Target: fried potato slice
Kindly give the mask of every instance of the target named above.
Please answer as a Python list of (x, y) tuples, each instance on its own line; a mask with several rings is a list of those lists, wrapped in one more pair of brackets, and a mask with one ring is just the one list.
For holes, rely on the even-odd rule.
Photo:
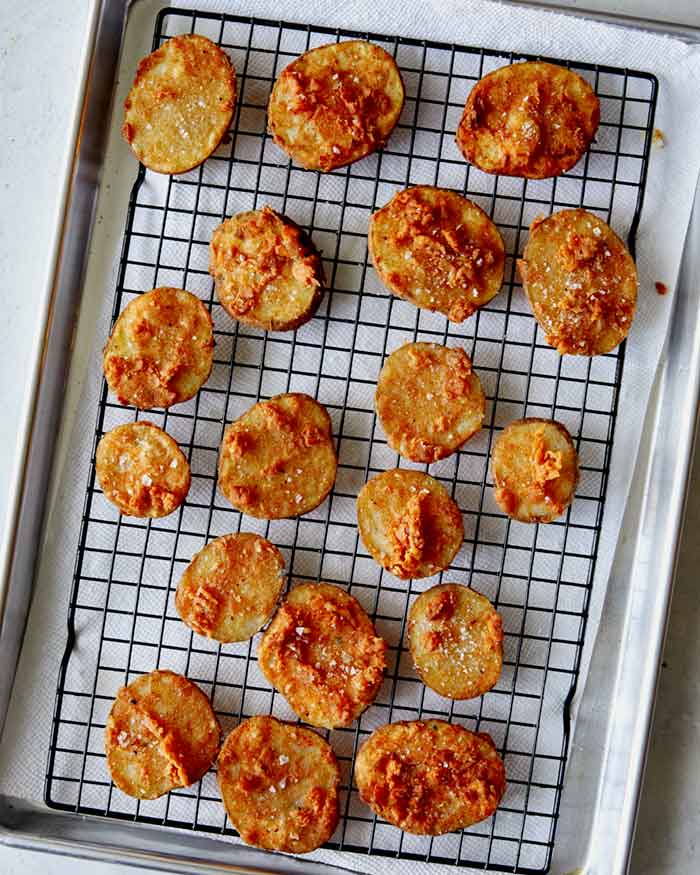
[(165, 407), (191, 399), (206, 381), (211, 373), (214, 346), (212, 318), (201, 300), (187, 291), (166, 287), (160, 287), (145, 293), (130, 302), (119, 317), (104, 350), (103, 367), (107, 383), (122, 404), (131, 404), (141, 409)]
[(463, 585), (447, 583), (435, 586), (420, 595), (413, 604), (409, 613), (408, 636), (410, 650), (416, 670), (425, 684), (442, 696), (454, 699), (466, 699), (481, 696), (495, 685), (501, 673), (503, 653), (503, 634), (501, 617), (486, 597)]
[(221, 729), (207, 696), (191, 680), (170, 670), (157, 670), (143, 675), (119, 690), (108, 717), (104, 735), (107, 766), (114, 784), (127, 795), (143, 799), (154, 799), (176, 788), (188, 786), (201, 778), (214, 762), (221, 744)]
[(253, 636), (271, 616), (283, 585), (284, 573), (284, 561), (278, 549), (266, 539), (256, 534), (246, 532), (226, 535), (213, 540), (195, 555), (185, 570), (176, 591), (175, 607), (183, 622), (197, 633), (224, 643), (243, 641)]
[(216, 228), (211, 241), (209, 273), (214, 277), (219, 300), (231, 317), (241, 322), (269, 331), (285, 331), (297, 328), (312, 317), (322, 297), (324, 281), (321, 258), (306, 234), (288, 218), (266, 206), (261, 210), (241, 213), (228, 219)]
[(425, 185), (420, 185), (401, 191), (371, 217), (368, 240), (369, 253), (382, 282), (396, 295), (426, 309), (441, 312), (454, 322), (462, 322), (499, 293), (503, 281), (505, 252), (503, 240), (495, 225), (480, 207), (453, 191)]
[(473, 372), (471, 360), (462, 348), (450, 348), (433, 343), (408, 343), (393, 352), (384, 364), (379, 377), (375, 399), (377, 414), (386, 433), (389, 445), (403, 456), (414, 461), (430, 463), (450, 455), (481, 428), (485, 412), (485, 400), (479, 377)]
[(638, 284), (635, 264), (625, 245), (610, 227), (598, 217), (582, 209), (558, 211), (545, 219), (534, 222), (521, 260), (516, 263), (535, 318), (544, 332), (546, 341), (560, 353), (591, 356), (610, 352), (624, 340), (630, 330), (636, 306)]
[(227, 427), (221, 446), (219, 462), (219, 489), (235, 507), (250, 516), (267, 519), (287, 518), (304, 514), (320, 505), (331, 490), (336, 477), (337, 459), (331, 431), (331, 420), (325, 408), (310, 396), (299, 393), (285, 393), (254, 405), (242, 416)]
[(574, 166), (587, 150), (597, 131), (600, 119), (600, 103), (592, 88), (581, 76), (566, 68), (546, 62), (524, 62), (501, 67), (480, 79), (469, 94), (456, 137), (457, 143), (465, 158), (485, 172), (537, 179), (560, 175)]
[(190, 468), (187, 460), (175, 440), (164, 431), (150, 422), (140, 421), (118, 426), (102, 437), (96, 451), (96, 475), (106, 498), (118, 507), (121, 513), (128, 516), (157, 518), (170, 514), (183, 502), (189, 490), (191, 479)]
[(307, 853), (319, 847), (331, 837), (338, 823), (340, 770), (331, 746), (315, 732), (307, 728), (283, 722), (271, 716), (254, 716), (244, 721), (227, 736), (218, 759), (217, 776), (222, 797), (229, 819), (245, 843), (266, 849), (296, 854)]
[(365, 547), (375, 560), (394, 575), (402, 579), (427, 577), (447, 568), (460, 548), (464, 537), (463, 521), (459, 508), (439, 482), (427, 474), (409, 469), (393, 469), (382, 473), (368, 481), (357, 496), (357, 512), (359, 531)]
[(579, 476), (578, 457), (569, 432), (562, 424), (553, 420), (534, 418), (527, 418), (511, 422), (503, 431), (493, 447), (491, 462), (495, 499), (503, 511), (511, 518), (523, 522), (548, 523), (562, 515), (573, 499)]
[(357, 600), (339, 587), (323, 583), (302, 583), (294, 587), (280, 607), (260, 642), (258, 653), (259, 666), (270, 683), (283, 694), (294, 711), (306, 722), (319, 727), (332, 728), (350, 725), (375, 698), (382, 684), (385, 665), (386, 642), (377, 635), (372, 622)]
[(427, 835), (439, 835), (467, 827), (492, 815), (501, 800), (506, 784), (504, 764), (488, 734), (471, 732), (463, 727), (440, 720), (393, 722), (374, 731), (361, 747), (356, 759), (354, 776), (362, 799), (383, 819), (409, 833)]
[(381, 47), (362, 40), (353, 40), (321, 46), (308, 51), (296, 59), (284, 69), (274, 84), (268, 107), (268, 123), (275, 142), (297, 162), (307, 169), (329, 171), (358, 160), (382, 147), (398, 121), (404, 104), (404, 87), (399, 70), (393, 58)]
[(182, 173), (199, 165), (215, 151), (230, 126), (236, 99), (236, 75), (228, 55), (209, 39), (196, 34), (185, 34), (168, 40), (158, 49), (140, 61), (134, 82), (125, 101), (122, 134), (140, 162), (153, 171), (168, 174)]

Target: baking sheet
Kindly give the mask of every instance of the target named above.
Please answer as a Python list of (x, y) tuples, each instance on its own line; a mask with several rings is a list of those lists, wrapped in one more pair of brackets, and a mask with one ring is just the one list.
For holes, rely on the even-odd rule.
[[(658, 329), (658, 323), (657, 321), (656, 326)], [(647, 269), (647, 274), (648, 276), (649, 272)], [(478, 361), (477, 363), (477, 368), (478, 366)], [(667, 130), (668, 133), (668, 129), (664, 129)], [(634, 329), (637, 330), (637, 328)], [(95, 371), (92, 372), (95, 373)], [(151, 667), (153, 666), (148, 666)], [(476, 585), (478, 585), (477, 583)], [(691, 171), (692, 173), (692, 170)], [(116, 237), (115, 238), (116, 240)], [(658, 341), (658, 338), (657, 339)], [(653, 362), (652, 363), (653, 365)], [(84, 462), (84, 459), (83, 460)], [(466, 569), (466, 566), (465, 567)]]

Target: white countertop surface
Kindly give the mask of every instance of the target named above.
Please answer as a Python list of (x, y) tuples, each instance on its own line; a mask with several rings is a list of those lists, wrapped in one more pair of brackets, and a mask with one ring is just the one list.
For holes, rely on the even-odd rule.
[[(5, 144), (0, 154), (0, 398), (3, 414), (0, 421), (0, 531), (4, 525), (6, 510), (6, 485), (13, 465), (17, 425), (29, 369), (31, 342), (37, 328), (36, 299), (48, 273), (47, 250), (56, 222), (56, 205), (66, 160), (70, 112), (78, 85), (78, 65), (86, 27), (88, 0), (36, 0), (26, 3), (0, 3), (0, 126)], [(696, 585), (700, 554), (700, 542), (695, 536), (700, 520), (700, 451), (696, 459), (684, 540), (680, 558), (632, 869), (633, 875), (698, 875), (700, 848), (700, 602)], [(0, 875), (125, 875), (135, 869), (13, 849), (0, 845)], [(667, 20), (700, 27), (699, 0), (670, 0), (662, 5), (656, 0), (566, 0), (564, 5)]]

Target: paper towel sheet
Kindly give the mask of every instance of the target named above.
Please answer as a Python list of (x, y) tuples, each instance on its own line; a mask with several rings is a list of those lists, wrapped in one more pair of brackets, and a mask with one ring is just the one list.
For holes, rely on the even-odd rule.
[[(496, 819), (464, 834), (429, 841), (363, 822), (369, 811), (354, 795), (344, 802), (350, 816), (334, 838), (355, 844), (447, 858), (536, 867), (544, 863), (562, 741), (561, 710), (571, 676), (549, 670), (545, 695), (540, 665), (571, 666), (572, 646), (546, 649), (556, 597), (556, 639), (576, 640), (584, 588), (537, 584), (536, 579), (586, 580), (599, 492), (603, 444), (609, 423), (616, 358), (562, 359), (543, 347), (530, 356), (535, 326), (521, 291), (505, 289), (489, 311), (459, 327), (391, 298), (364, 263), (367, 210), (340, 207), (344, 202), (381, 205), (409, 180), (462, 189), (493, 212), (512, 253), (523, 246), (516, 229), (541, 213), (549, 200), (604, 210), (613, 195), (606, 182), (580, 182), (574, 172), (556, 183), (501, 180), (493, 201), (494, 179), (462, 164), (452, 140), (403, 130), (391, 137), (391, 156), (367, 158), (350, 173), (322, 177), (301, 171), (290, 174), (286, 212), (309, 228), (324, 257), (341, 256), (318, 317), (298, 332), (293, 346), (286, 336), (239, 332), (217, 307), (217, 363), (205, 393), (167, 417), (166, 428), (192, 451), (194, 481), (186, 509), (146, 530), (138, 523), (115, 527), (116, 512), (96, 494), (76, 618), (77, 640), (66, 684), (69, 690), (97, 690), (97, 705), (89, 714), (90, 698), (66, 696), (64, 716), (94, 724), (89, 736), (77, 725), (61, 726), (59, 747), (89, 751), (80, 804), (133, 812), (134, 802), (106, 788), (99, 727), (125, 671), (147, 671), (159, 665), (187, 672), (208, 690), (229, 729), (237, 714), (271, 710), (283, 717), (293, 716), (279, 695), (273, 698), (254, 664), (244, 702), (237, 687), (249, 645), (219, 648), (198, 640), (192, 653), (189, 633), (175, 619), (171, 595), (186, 561), (210, 537), (238, 528), (239, 518), (219, 496), (210, 512), (215, 454), (223, 422), (238, 416), (254, 396), (291, 390), (311, 392), (329, 406), (340, 443), (341, 468), (333, 502), (301, 520), (259, 526), (245, 518), (243, 528), (262, 531), (281, 547), (295, 574), (352, 582), (352, 592), (381, 617), (377, 627), (392, 645), (398, 645), (409, 590), (364, 557), (348, 561), (355, 548), (353, 496), (364, 481), (364, 466), (381, 469), (397, 463), (368, 415), (382, 352), (415, 337), (465, 343), (493, 403), (486, 415), (496, 428), (521, 415), (557, 415), (581, 441), (582, 495), (570, 511), (579, 528), (506, 526), (486, 489), (477, 524), (490, 430), (471, 441), (461, 456), (432, 466), (431, 472), (451, 483), (465, 517), (467, 540), (447, 579), (469, 582), (502, 605), (507, 663), (498, 691), (475, 703), (458, 703), (452, 710), (415, 680), (405, 655), (360, 723), (363, 734), (390, 719), (408, 719), (421, 707), (490, 732), (505, 755), (511, 784)], [(699, 55), (679, 41), (539, 11), (488, 3), (414, 2), (407, 18), (404, 4), (260, 2), (234, 4), (198, 3), (196, 8), (417, 37), (650, 71), (661, 81), (656, 124), (665, 133), (666, 147), (652, 152), (643, 217), (637, 234), (640, 304), (628, 345), (587, 634), (587, 648), (592, 644), (635, 459), (637, 440), (668, 324), (673, 298), (655, 295), (656, 279), (674, 288), (700, 160)], [(136, 169), (118, 138), (119, 112), (115, 113), (86, 285), (90, 298), (83, 307), (47, 541), (0, 763), (0, 790), (41, 800), (58, 662), (65, 644), (65, 618), (100, 388), (100, 350), (108, 332), (128, 189)], [(148, 174), (141, 190), (133, 229), (144, 237), (134, 237), (128, 259), (148, 265), (159, 237), (207, 240), (219, 217), (275, 199), (288, 180), (285, 157), (268, 141), (264, 158), (280, 166), (263, 169), (259, 187), (271, 193), (253, 202), (250, 164), (206, 163), (203, 189), (185, 184)], [(454, 131), (462, 103), (478, 56), (460, 54), (452, 94), (441, 91), (446, 53), (402, 46), (397, 57), (404, 70), (424, 66), (435, 75), (405, 73), (409, 99), (419, 90), (419, 126)], [(212, 287), (206, 272), (206, 245), (184, 246), (168, 238), (160, 251), (160, 271), (131, 263), (124, 279), (125, 297), (159, 284), (184, 285), (209, 301)], [(267, 88), (266, 52), (277, 36), (261, 28), (249, 58), (247, 94), (234, 147), (236, 157), (256, 161)], [(225, 822), (212, 774), (196, 787), (141, 807), (141, 813), (221, 828)], [(133, 69), (126, 60), (149, 49), (153, 20), (148, 3), (132, 12), (116, 105), (120, 105)], [(322, 850), (308, 857), (367, 872), (424, 870), (426, 865)], [(614, 192), (611, 224), (625, 237), (632, 217), (637, 188), (622, 184)], [(619, 78), (600, 77), (604, 123), (620, 120)], [(647, 82), (631, 78), (625, 121), (644, 125), (634, 107), (646, 113)], [(355, 730), (330, 734), (347, 778)], [(83, 757), (58, 754), (55, 774), (81, 777)], [(245, 60), (235, 47), (248, 32), (243, 24), (225, 34), (240, 75)], [(605, 155), (590, 156), (587, 174), (603, 181), (613, 173)], [(76, 782), (56, 782), (52, 793), (60, 801), (76, 800)], [(131, 411), (109, 408), (103, 428), (131, 419)], [(288, 32), (288, 51), (303, 51), (306, 33)], [(605, 139), (619, 128), (602, 125), (596, 148), (616, 148)], [(520, 576), (526, 574), (536, 536), (533, 582), (527, 591)], [(624, 131), (621, 150), (633, 152), (640, 133)], [(616, 177), (633, 179), (639, 163), (629, 158)], [(219, 26), (200, 21), (197, 30), (217, 38)], [(591, 366), (585, 416), (580, 391)], [(172, 15), (167, 34), (189, 28)], [(417, 105), (408, 99), (403, 121), (411, 122)], [(104, 576), (113, 579), (106, 615)], [(526, 373), (557, 374), (561, 379), (527, 378)], [(410, 593), (425, 590), (432, 580), (414, 583)], [(233, 393), (225, 399), (233, 356)], [(108, 569), (115, 543), (120, 555), (113, 570)], [(483, 73), (502, 63), (487, 57)], [(145, 537), (150, 558), (140, 568)], [(519, 216), (523, 186), (529, 202)], [(354, 335), (352, 324), (358, 314), (363, 327)]]

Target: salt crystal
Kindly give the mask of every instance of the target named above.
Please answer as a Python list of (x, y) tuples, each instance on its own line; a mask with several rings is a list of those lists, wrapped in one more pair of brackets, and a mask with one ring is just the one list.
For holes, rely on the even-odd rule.
[(601, 230), (599, 227), (595, 227), (594, 229), (593, 227), (593, 234), (598, 237), (601, 236)]
[(288, 763), (289, 762), (289, 758), (285, 755), (280, 755), (278, 760), (280, 765), (284, 765)]
[(152, 485), (152, 481), (151, 477), (147, 474), (143, 474), (141, 478), (141, 482), (147, 487)]
[(175, 457), (171, 462), (169, 466), (172, 469), (176, 469), (178, 466), (178, 461)]
[(428, 393), (426, 396), (427, 400), (432, 400), (434, 396), (433, 397), (433, 393)]
[(286, 779), (281, 779), (283, 780), (279, 781), (278, 785), (280, 789), (284, 789), (286, 786)]
[(305, 627), (301, 626), (297, 626), (295, 630), (297, 635), (301, 636), (307, 632), (308, 631)]
[(299, 503), (303, 500), (303, 496), (301, 494), (297, 494), (295, 497), (295, 501), (297, 504)]
[(269, 791), (271, 794), (275, 794), (277, 792), (275, 787), (274, 786), (270, 786)]

